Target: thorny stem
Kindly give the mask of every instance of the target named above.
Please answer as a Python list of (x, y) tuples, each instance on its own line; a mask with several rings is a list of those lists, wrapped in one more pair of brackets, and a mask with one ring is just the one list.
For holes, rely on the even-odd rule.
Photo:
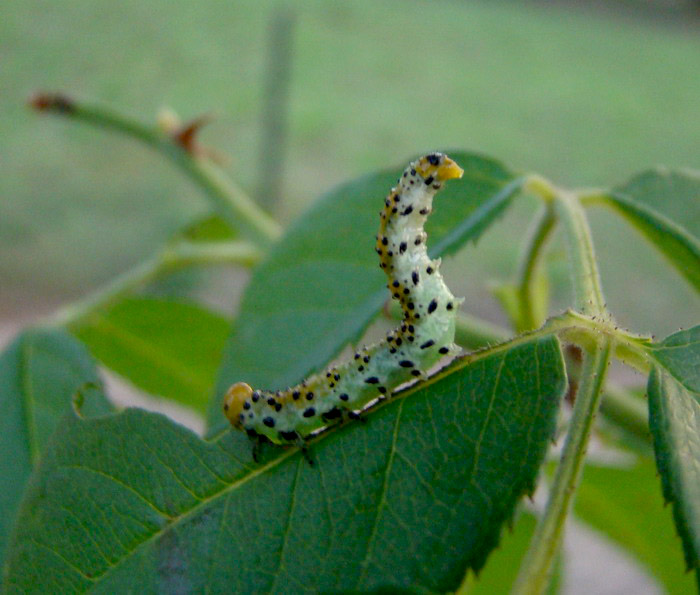
[(247, 242), (234, 242), (198, 243), (185, 241), (165, 248), (162, 252), (130, 269), (103, 287), (82, 299), (60, 310), (50, 318), (49, 323), (53, 325), (71, 327), (96, 310), (108, 306), (128, 293), (146, 285), (156, 279), (182, 268), (199, 264), (209, 265), (216, 264), (236, 264), (251, 266), (258, 262), (261, 257), (260, 251)]
[(37, 110), (58, 114), (110, 130), (119, 132), (138, 140), (153, 148), (171, 160), (202, 189), (214, 208), (227, 222), (244, 235), (258, 247), (267, 248), (280, 234), (279, 226), (266, 214), (239, 188), (211, 163), (177, 141), (176, 137), (153, 127), (146, 126), (109, 108), (97, 105), (84, 104), (74, 99), (59, 94), (39, 93), (30, 98), (29, 104)]
[(513, 589), (515, 595), (532, 595), (544, 593), (548, 586), (554, 562), (560, 547), (564, 526), (581, 473), (585, 458), (586, 449), (597, 410), (599, 406), (610, 357), (610, 340), (604, 339), (595, 349), (585, 355), (582, 373), (582, 383), (577, 395), (561, 459), (556, 472), (544, 514), (536, 529)]
[[(531, 177), (525, 187), (540, 196), (548, 206), (553, 205), (554, 214), (561, 222), (568, 246), (571, 275), (577, 313), (569, 313), (569, 317), (587, 318), (602, 332), (584, 332), (580, 342), (576, 341), (585, 352), (581, 376), (581, 383), (574, 406), (560, 463), (557, 468), (546, 507), (537, 527), (513, 588), (513, 593), (519, 595), (542, 594), (548, 587), (553, 566), (560, 547), (565, 523), (584, 463), (587, 444), (600, 403), (611, 352), (618, 349), (616, 338), (622, 334), (615, 326), (605, 306), (589, 226), (582, 207), (576, 195), (556, 187), (542, 178)], [(556, 321), (551, 320), (545, 327), (556, 327)], [(639, 357), (636, 349), (629, 349), (632, 354)], [(568, 332), (569, 338), (578, 333)], [(628, 346), (623, 339), (622, 348)]]

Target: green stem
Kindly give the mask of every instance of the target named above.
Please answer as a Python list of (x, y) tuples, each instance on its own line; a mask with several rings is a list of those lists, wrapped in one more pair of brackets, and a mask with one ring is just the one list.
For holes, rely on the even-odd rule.
[(556, 220), (554, 210), (550, 201), (544, 207), (529, 236), (520, 269), (517, 285), (517, 291), (520, 303), (520, 324), (522, 328), (516, 329), (521, 332), (539, 327), (543, 322), (542, 315), (547, 313), (535, 312), (535, 299), (536, 287), (535, 282), (545, 252), (544, 250), (554, 228)]
[(604, 315), (606, 311), (590, 230), (584, 211), (575, 195), (560, 190), (555, 199), (555, 207), (562, 224), (568, 246), (571, 265), (572, 282), (574, 291), (576, 309), (584, 314), (595, 316)]
[(275, 240), (280, 234), (279, 226), (252, 201), (246, 194), (209, 162), (189, 151), (172, 136), (154, 127), (148, 127), (128, 117), (103, 106), (82, 103), (70, 98), (56, 94), (40, 93), (30, 99), (30, 105), (40, 111), (46, 111), (77, 119), (95, 126), (119, 132), (144, 143), (168, 158), (202, 189), (216, 211), (231, 225), (256, 245), (265, 248)]
[(185, 267), (200, 264), (206, 265), (217, 264), (239, 264), (251, 267), (261, 258), (260, 250), (245, 242), (228, 242), (205, 244), (183, 242), (174, 246), (167, 247), (160, 253), (125, 272), (100, 289), (58, 311), (50, 318), (49, 323), (58, 326), (73, 326), (96, 310), (110, 305), (129, 293), (163, 276)]
[(585, 458), (585, 454), (594, 419), (599, 406), (611, 351), (609, 339), (604, 339), (598, 347), (585, 355), (582, 373), (582, 383), (577, 395), (561, 460), (556, 473), (544, 514), (538, 525), (514, 586), (513, 593), (517, 595), (532, 595), (544, 593), (548, 586), (554, 562), (560, 547), (565, 522), (579, 481)]

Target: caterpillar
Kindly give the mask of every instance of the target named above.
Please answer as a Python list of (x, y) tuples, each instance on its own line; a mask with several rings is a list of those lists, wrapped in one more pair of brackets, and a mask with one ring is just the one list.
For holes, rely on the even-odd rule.
[(403, 316), (401, 323), (380, 342), (359, 349), (350, 360), (308, 378), (296, 386), (280, 391), (255, 390), (242, 381), (231, 386), (224, 398), (224, 413), (234, 428), (245, 431), (253, 438), (266, 439), (276, 444), (301, 444), (311, 434), (332, 423), (357, 416), (357, 412), (376, 399), (388, 396), (395, 387), (410, 380), (423, 377), (428, 369), (448, 354), (456, 354), (461, 350), (454, 342), (456, 311), (463, 299), (456, 299), (445, 284), (439, 271), (440, 260), (432, 260), (428, 257), (424, 224), (432, 209), (433, 198), (447, 180), (462, 177), (463, 171), (452, 159), (441, 153), (430, 153), (410, 163), (389, 193), (380, 214), (380, 225), (376, 240), (379, 265), (387, 274), (390, 293), (401, 305)]

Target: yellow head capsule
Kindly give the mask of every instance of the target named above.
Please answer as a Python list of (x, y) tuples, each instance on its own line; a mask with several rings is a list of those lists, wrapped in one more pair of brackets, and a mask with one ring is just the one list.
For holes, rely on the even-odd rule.
[(225, 414), (232, 426), (238, 429), (242, 429), (242, 420), (244, 405), (251, 397), (253, 393), (253, 389), (246, 383), (242, 382), (238, 382), (230, 387), (225, 396), (223, 408)]

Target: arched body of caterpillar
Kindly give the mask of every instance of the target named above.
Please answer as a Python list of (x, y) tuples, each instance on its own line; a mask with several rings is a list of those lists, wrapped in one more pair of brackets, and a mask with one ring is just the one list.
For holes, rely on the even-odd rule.
[(447, 180), (461, 177), (464, 171), (448, 157), (440, 153), (432, 153), (409, 164), (385, 200), (376, 245), (381, 267), (388, 276), (388, 288), (403, 310), (403, 322), (381, 342), (359, 349), (350, 360), (308, 378), (298, 385), (282, 391), (254, 390), (244, 382), (234, 383), (224, 398), (224, 412), (233, 427), (245, 431), (252, 437), (264, 437), (276, 444), (296, 444), (317, 430), (361, 409), (378, 397), (389, 394), (398, 385), (419, 377), (446, 355), (459, 353), (459, 348), (454, 343), (456, 311), (462, 299), (456, 299), (445, 284), (439, 271), (440, 261), (428, 258), (424, 224), (432, 209), (433, 197)]

